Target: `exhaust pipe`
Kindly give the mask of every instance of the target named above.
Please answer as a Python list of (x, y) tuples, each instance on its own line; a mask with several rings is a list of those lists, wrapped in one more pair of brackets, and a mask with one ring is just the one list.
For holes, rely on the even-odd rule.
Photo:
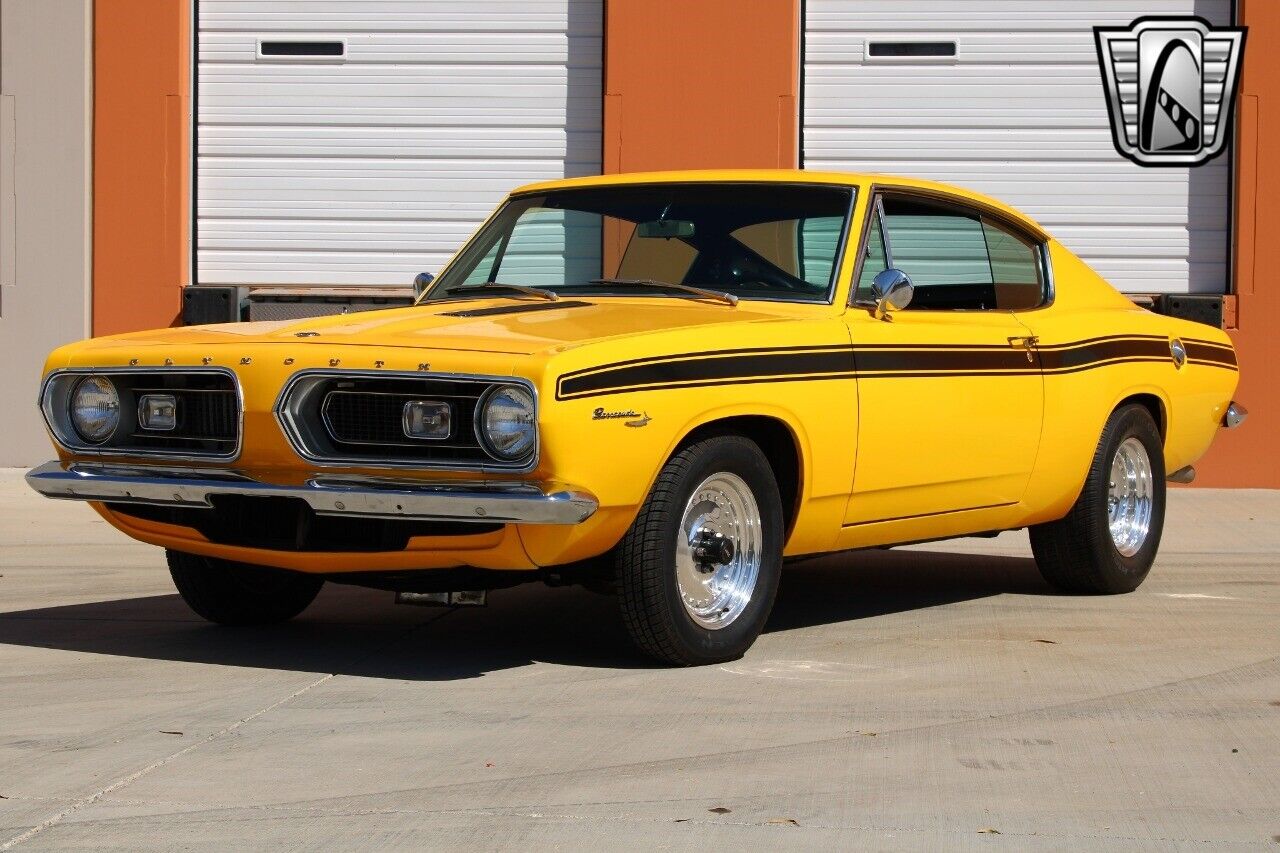
[(439, 607), (460, 607), (485, 606), (487, 602), (487, 590), (466, 590), (464, 591), (432, 592), (397, 592), (395, 596), (395, 603), (405, 605)]

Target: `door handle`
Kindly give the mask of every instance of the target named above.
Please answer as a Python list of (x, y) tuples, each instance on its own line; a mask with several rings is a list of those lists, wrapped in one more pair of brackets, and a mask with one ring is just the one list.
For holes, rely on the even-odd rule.
[(1034, 362), (1033, 351), (1039, 344), (1039, 338), (1033, 335), (1031, 336), (1011, 336), (1007, 338), (1008, 342), (1011, 347), (1024, 349), (1026, 352), (1028, 362)]

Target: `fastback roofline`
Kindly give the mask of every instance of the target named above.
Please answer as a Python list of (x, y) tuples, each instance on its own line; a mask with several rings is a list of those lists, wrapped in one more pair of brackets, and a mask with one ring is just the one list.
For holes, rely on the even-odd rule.
[(620, 186), (659, 183), (744, 183), (813, 184), (857, 187), (861, 190), (897, 188), (940, 197), (947, 197), (982, 206), (1013, 220), (1045, 241), (1051, 236), (1033, 219), (1024, 213), (990, 196), (964, 188), (932, 181), (893, 175), (788, 169), (711, 169), (707, 170), (677, 170), (625, 173), (569, 178), (534, 183), (518, 187), (510, 193), (510, 197), (534, 193), (580, 188)]

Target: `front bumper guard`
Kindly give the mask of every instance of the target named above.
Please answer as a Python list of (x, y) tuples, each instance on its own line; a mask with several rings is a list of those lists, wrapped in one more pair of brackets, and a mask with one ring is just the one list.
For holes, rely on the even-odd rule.
[(139, 504), (167, 507), (211, 508), (214, 495), (230, 495), (297, 498), (306, 502), (318, 515), (380, 519), (569, 525), (583, 522), (599, 508), (597, 498), (581, 489), (559, 486), (549, 489), (532, 482), (463, 483), (363, 476), (316, 475), (299, 485), (275, 485), (233, 470), (51, 461), (28, 472), (25, 480), (34, 490), (49, 498)]

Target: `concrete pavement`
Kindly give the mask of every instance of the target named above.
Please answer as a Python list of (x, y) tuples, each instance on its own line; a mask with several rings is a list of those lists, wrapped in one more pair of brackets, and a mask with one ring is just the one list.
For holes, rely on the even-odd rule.
[(390, 594), (331, 585), (299, 620), (277, 628), (232, 630), (208, 626), (189, 613), (171, 588), (160, 551), (125, 539), (82, 505), (41, 500), (6, 470), (0, 484), (0, 850), (76, 849), (383, 848), (862, 848), (1145, 849), (1276, 846), (1280, 828), (1280, 492), (1176, 490), (1160, 558), (1147, 584), (1130, 596), (1091, 598), (1056, 595), (1039, 580), (1023, 534), (823, 558), (789, 567), (769, 629), (743, 661), (682, 671), (655, 667), (628, 651), (608, 599), (587, 592), (530, 587), (494, 593), (486, 609), (448, 612), (394, 606)]

